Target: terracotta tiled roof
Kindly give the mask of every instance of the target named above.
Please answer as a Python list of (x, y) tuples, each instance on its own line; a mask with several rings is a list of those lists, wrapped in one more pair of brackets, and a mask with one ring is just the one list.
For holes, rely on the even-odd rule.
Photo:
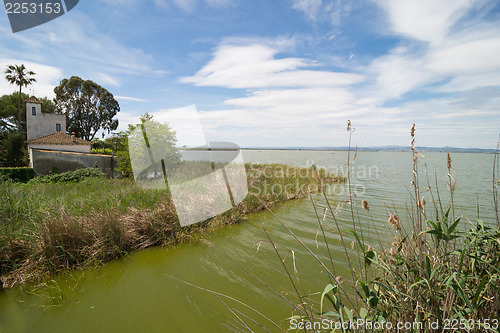
[(91, 145), (92, 143), (88, 141), (75, 137), (75, 136), (60, 132), (54, 132), (54, 133), (37, 138), (33, 139), (27, 141), (27, 143), (34, 144), (50, 144), (71, 145)]
[(31, 96), (30, 98), (26, 100), (26, 103), (36, 103), (41, 104), (42, 102), (38, 100), (35, 96)]

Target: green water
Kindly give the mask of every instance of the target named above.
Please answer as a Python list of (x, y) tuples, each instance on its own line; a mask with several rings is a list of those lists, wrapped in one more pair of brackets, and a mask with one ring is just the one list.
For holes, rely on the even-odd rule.
[[(258, 242), (266, 239), (265, 228), (283, 256), (288, 255), (285, 264), (300, 292), (306, 294), (321, 291), (329, 281), (324, 270), (276, 220), (268, 211), (248, 216), (248, 220), (207, 236), (200, 243), (179, 245), (174, 248), (150, 249), (136, 253), (123, 260), (111, 263), (103, 267), (76, 272), (55, 278), (40, 286), (17, 288), (0, 293), (0, 332), (220, 332), (229, 331), (223, 324), (231, 321), (232, 315), (228, 308), (233, 308), (269, 327), (272, 332), (278, 331), (253, 311), (233, 301), (179, 281), (185, 281), (200, 287), (228, 295), (256, 309), (286, 329), (288, 325), (286, 318), (292, 314), (292, 306), (252, 277), (250, 272), (296, 304), (290, 281), (269, 242)], [(376, 243), (379, 238), (388, 240), (387, 211), (396, 210), (404, 218), (404, 202), (409, 200), (408, 189), (412, 178), (410, 153), (374, 152), (360, 152), (352, 166), (353, 186), (359, 201), (366, 199), (370, 204), (374, 225), (365, 225), (364, 212), (360, 212), (364, 235), (368, 243)], [(493, 154), (453, 154), (453, 175), (457, 180), (456, 211), (465, 214), (472, 220), (477, 218), (478, 204), (481, 217), (486, 221), (493, 221), (491, 187)], [(295, 200), (280, 205), (275, 213), (301, 240), (327, 262), (328, 254), (323, 244), (311, 202), (307, 200)], [(347, 160), (346, 152), (272, 151), (245, 151), (244, 157), (247, 162), (271, 162), (295, 165), (313, 165), (341, 171)], [(432, 172), (430, 177), (434, 191), (434, 168), (439, 176), (438, 183), (442, 200), (448, 203), (449, 197), (446, 187), (446, 153), (430, 153), (425, 160)], [(348, 277), (347, 262), (333, 224), (327, 219), (327, 231), (337, 275)], [(346, 198), (345, 185), (335, 185), (330, 188), (330, 197), (336, 209), (338, 203)], [(350, 228), (348, 207), (344, 206), (338, 214), (341, 228)], [(321, 216), (325, 205), (320, 195), (314, 195)]]

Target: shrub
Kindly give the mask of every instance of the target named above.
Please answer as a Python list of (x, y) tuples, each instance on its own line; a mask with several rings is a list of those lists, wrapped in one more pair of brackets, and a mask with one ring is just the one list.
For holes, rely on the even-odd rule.
[(18, 167), (14, 168), (0, 168), (0, 181), (3, 180), (8, 179), (12, 179), (13, 181), (26, 183), (27, 182), (34, 178), (35, 174), (34, 170), (32, 168), (24, 167)]
[(49, 183), (72, 182), (78, 182), (83, 180), (87, 178), (96, 178), (105, 177), (105, 175), (100, 169), (96, 168), (86, 168), (84, 169), (80, 169), (73, 171), (68, 171), (63, 173), (53, 174), (36, 178), (31, 180), (30, 183)]
[(109, 148), (93, 148), (91, 151), (92, 153), (106, 155), (111, 155), (113, 154), (113, 150)]

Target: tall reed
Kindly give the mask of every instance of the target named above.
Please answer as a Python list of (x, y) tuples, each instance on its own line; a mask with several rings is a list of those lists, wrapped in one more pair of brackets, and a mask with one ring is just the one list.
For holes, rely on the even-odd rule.
[[(368, 201), (362, 197), (361, 205), (367, 216), (353, 210), (359, 198), (353, 196), (350, 190), (350, 172), (347, 181), (349, 206), (352, 229), (341, 229), (338, 216), (329, 197), (323, 190), (324, 210), (323, 218), (318, 211), (316, 201), (311, 200), (328, 254), (327, 259), (322, 259), (289, 229), (285, 221), (275, 216), (277, 221), (311, 256), (311, 260), (317, 261), (327, 274), (329, 280), (324, 289), (313, 295), (302, 295), (294, 284), (291, 273), (283, 266), (291, 282), (296, 295), (287, 301), (294, 304), (292, 316), (286, 319), (281, 326), (271, 320), (273, 329), (278, 326), (282, 332), (393, 332), (447, 332), (459, 330), (463, 332), (500, 332), (500, 224), (498, 219), (499, 153), (498, 148), (493, 167), (493, 203), (498, 223), (479, 219), (466, 223), (463, 216), (456, 217), (454, 199), (456, 181), (452, 175), (452, 157), (448, 153), (446, 160), (450, 204), (446, 205), (442, 200), (437, 185), (434, 190), (428, 180), (425, 189), (432, 205), (422, 195), (419, 165), (421, 156), (416, 146), (416, 128), (414, 123), (410, 131), (412, 161), (411, 204), (406, 206), (406, 219), (394, 211), (389, 214), (387, 221), (392, 231), (392, 242), (387, 243), (375, 228)], [(330, 243), (331, 233), (324, 228), (328, 224), (333, 225), (333, 229), (340, 239), (340, 244), (350, 271), (352, 285), (346, 285), (343, 278), (335, 275), (336, 265), (332, 257), (331, 249), (338, 245)], [(255, 332), (246, 323), (251, 317), (238, 315), (229, 329), (234, 332)], [(362, 223), (371, 227), (379, 240), (379, 245), (367, 244), (363, 236)], [(282, 264), (283, 259), (269, 234), (264, 230)], [(352, 123), (348, 120), (349, 144), (351, 144)], [(263, 323), (258, 327), (267, 333), (272, 330)], [(352, 159), (349, 151), (348, 158), (348, 171), (356, 153)], [(356, 247), (356, 251), (349, 251), (350, 240)], [(295, 325), (286, 329), (286, 323), (294, 321)], [(323, 327), (325, 322), (329, 324), (328, 328)]]

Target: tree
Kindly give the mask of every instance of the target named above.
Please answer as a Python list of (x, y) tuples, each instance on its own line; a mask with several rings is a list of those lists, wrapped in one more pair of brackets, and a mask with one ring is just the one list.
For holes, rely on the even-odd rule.
[[(17, 109), (18, 93), (14, 93), (10, 95), (4, 95), (0, 97), (0, 132), (11, 131), (16, 128), (15, 124), (18, 123), (17, 118)], [(23, 94), (22, 98), (27, 97), (27, 94)]]
[(56, 106), (54, 102), (48, 98), (46, 97), (42, 97), (44, 98), (38, 98), (38, 99), (41, 103), (41, 112), (44, 113), (51, 113), (49, 114), (59, 113), (59, 111)]
[(16, 84), (19, 88), (18, 101), (18, 113), (17, 117), (18, 125), (18, 130), (26, 133), (26, 129), (23, 125), (22, 120), (21, 104), (21, 100), (22, 86), (26, 87), (36, 81), (36, 79), (30, 76), (36, 75), (36, 73), (32, 71), (28, 71), (23, 64), (19, 65), (9, 65), (5, 71), (6, 76), (5, 77), (8, 82), (12, 84)]
[(13, 131), (15, 132), (10, 132), (2, 142), (4, 149), (4, 160), (13, 164), (13, 166), (23, 166), (27, 165), (28, 155), (25, 145), (26, 138), (24, 133), (19, 131)]
[(128, 137), (129, 133), (126, 131), (123, 131), (116, 133), (110, 138), (113, 145), (113, 149), (115, 150), (117, 158), (117, 168), (116, 170), (120, 173), (122, 177), (129, 178), (134, 176), (132, 171), (129, 153), (128, 142)]
[(66, 114), (68, 120), (67, 127), (68, 131), (73, 132), (79, 137), (89, 141), (91, 141), (101, 128), (110, 132), (118, 127), (118, 119), (113, 119), (120, 110), (119, 104), (111, 93), (104, 88), (90, 80), (84, 80), (77, 76), (73, 76), (69, 79), (63, 79), (58, 87), (54, 89), (56, 95), (55, 102), (57, 109)]
[(179, 164), (181, 156), (175, 147), (177, 140), (174, 132), (167, 123), (161, 123), (153, 119), (153, 116), (146, 114), (140, 117), (141, 123), (134, 125), (129, 125), (127, 131), (116, 133), (111, 138), (118, 160), (118, 166), (117, 170), (125, 177), (131, 177), (133, 176), (130, 158), (130, 152), (137, 158), (142, 159), (147, 167), (147, 171), (153, 171), (157, 174), (161, 168), (161, 161), (156, 161), (156, 165), (150, 165), (150, 157), (144, 154), (145, 152), (135, 144), (143, 139), (145, 132), (149, 145), (153, 144), (154, 146), (161, 147), (162, 151), (161, 154), (164, 158), (164, 165), (168, 168), (172, 168)]
[[(19, 98), (19, 94), (15, 92), (9, 95), (4, 95), (0, 97), (0, 133), (6, 131), (10, 131), (17, 127), (13, 124), (18, 123), (17, 112), (17, 105)], [(41, 109), (43, 113), (53, 113), (57, 112), (56, 106), (51, 100), (46, 97), (38, 99), (41, 103)], [(22, 111), (21, 118), (21, 123), (23, 127), (25, 127), (26, 121), (26, 113)], [(23, 93), (21, 95), (21, 100), (26, 100), (30, 97), (27, 94)]]

